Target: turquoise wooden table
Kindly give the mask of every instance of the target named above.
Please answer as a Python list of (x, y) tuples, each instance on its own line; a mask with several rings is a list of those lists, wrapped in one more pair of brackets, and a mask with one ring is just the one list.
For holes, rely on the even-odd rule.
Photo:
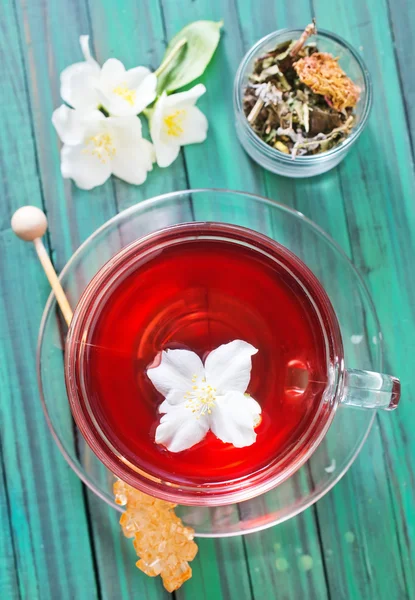
[[(224, 187), (258, 192), (302, 211), (335, 238), (362, 273), (372, 293), (380, 318), (386, 344), (386, 370), (402, 378), (403, 398), (397, 413), (380, 415), (358, 460), (331, 493), (298, 517), (259, 534), (220, 540), (201, 540), (192, 580), (174, 595), (178, 600), (221, 599), (333, 599), (370, 600), (415, 598), (415, 409), (413, 388), (415, 345), (415, 223), (413, 147), (415, 128), (415, 95), (412, 34), (415, 27), (415, 4), (406, 0), (298, 0), (294, 2), (271, 0), (125, 0), (117, 3), (106, 0), (3, 0), (1, 21), (0, 238), (0, 440), (1, 444), (0, 527), (0, 597), (4, 600), (168, 599), (160, 581), (148, 578), (134, 567), (135, 555), (130, 542), (121, 536), (115, 513), (85, 489), (61, 456), (50, 435), (39, 403), (34, 360), (38, 327), (49, 289), (31, 246), (16, 240), (10, 228), (10, 216), (19, 206), (29, 203), (45, 208), (51, 225), (47, 241), (56, 269), (60, 269), (83, 240), (116, 212), (157, 194), (189, 187)], [(206, 143), (187, 148), (170, 169), (156, 170), (142, 187), (134, 187), (115, 179), (90, 192), (82, 192), (60, 176), (59, 143), (50, 121), (53, 109), (59, 105), (59, 71), (81, 58), (78, 35), (89, 32), (95, 54), (100, 62), (115, 55), (129, 67), (142, 64), (158, 67), (167, 41), (190, 20), (223, 18), (225, 26), (219, 49), (202, 79), (209, 89), (199, 105), (209, 118), (210, 130)], [(279, 27), (303, 27), (315, 15), (319, 26), (337, 32), (361, 51), (374, 79), (374, 106), (368, 127), (341, 166), (319, 178), (294, 181), (269, 174), (250, 161), (236, 140), (231, 101), (233, 76), (244, 53), (258, 38)]]

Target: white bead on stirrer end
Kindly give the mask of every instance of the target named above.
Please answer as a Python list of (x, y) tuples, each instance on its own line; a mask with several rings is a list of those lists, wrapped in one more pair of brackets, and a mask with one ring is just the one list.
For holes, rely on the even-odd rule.
[(14, 214), (11, 220), (11, 225), (14, 232), (18, 237), (24, 240), (33, 242), (40, 261), (55, 295), (64, 318), (69, 327), (72, 317), (72, 311), (66, 296), (45, 248), (41, 239), (47, 229), (48, 224), (46, 216), (42, 210), (34, 206), (29, 205), (20, 208)]
[(14, 232), (18, 237), (26, 241), (33, 241), (37, 238), (41, 238), (46, 232), (48, 224), (45, 213), (37, 207), (28, 205), (20, 208), (14, 214), (11, 221), (11, 225)]

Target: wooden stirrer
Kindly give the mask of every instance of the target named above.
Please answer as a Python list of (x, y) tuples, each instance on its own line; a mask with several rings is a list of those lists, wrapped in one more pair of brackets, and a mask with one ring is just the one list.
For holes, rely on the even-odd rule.
[(46, 216), (42, 210), (34, 206), (29, 205), (20, 208), (14, 214), (11, 220), (11, 225), (14, 232), (17, 236), (25, 241), (33, 241), (38, 257), (48, 279), (67, 325), (69, 326), (72, 319), (73, 314), (67, 298), (52, 264), (41, 238), (45, 234), (48, 224)]

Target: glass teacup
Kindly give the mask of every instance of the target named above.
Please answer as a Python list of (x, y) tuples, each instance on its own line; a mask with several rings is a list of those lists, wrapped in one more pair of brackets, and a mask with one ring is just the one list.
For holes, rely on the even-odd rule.
[[(328, 296), (315, 276), (296, 256), (279, 244), (263, 235), (241, 227), (216, 223), (187, 223), (165, 229), (140, 239), (125, 248), (105, 265), (90, 282), (75, 311), (66, 344), (65, 378), (71, 407), (78, 426), (95, 454), (115, 475), (144, 492), (177, 503), (214, 506), (249, 499), (271, 489), (287, 479), (310, 457), (325, 435), (339, 406), (392, 409), (396, 407), (400, 393), (399, 381), (389, 376), (346, 368), (339, 325)], [(151, 386), (145, 371), (158, 351), (183, 346), (197, 352), (203, 360), (212, 348), (233, 339), (243, 339), (258, 348), (258, 356), (253, 358), (251, 383), (248, 390), (262, 406), (262, 422), (258, 425), (257, 441), (250, 447), (235, 449), (212, 438), (176, 456), (155, 444), (154, 433), (159, 419), (158, 408), (163, 399)], [(210, 343), (203, 342), (205, 329), (210, 331)], [(313, 346), (320, 348), (318, 354), (313, 354)], [(280, 292), (271, 287), (277, 281)]]

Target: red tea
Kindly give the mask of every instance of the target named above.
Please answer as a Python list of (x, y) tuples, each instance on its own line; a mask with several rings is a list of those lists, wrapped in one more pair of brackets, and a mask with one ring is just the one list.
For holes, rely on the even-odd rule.
[[(327, 349), (320, 316), (304, 287), (304, 277), (296, 276), (304, 266), (272, 242), (274, 250), (270, 254), (220, 236), (205, 239), (202, 234), (210, 226), (199, 224), (198, 235), (185, 236), (182, 229), (173, 242), (160, 249), (155, 242), (142, 256), (138, 250), (130, 268), (104, 294), (85, 334), (83, 383), (95, 421), (116, 450), (129, 461), (156, 477), (178, 484), (205, 484), (234, 480), (257, 472), (288, 453), (298, 442), (316, 419), (327, 380)], [(251, 381), (247, 390), (262, 406), (262, 419), (256, 430), (258, 440), (250, 447), (236, 448), (220, 441), (210, 430), (204, 440), (189, 449), (175, 454), (155, 443), (155, 431), (160, 419), (158, 408), (163, 399), (149, 380), (145, 370), (161, 350), (184, 348), (194, 351), (204, 360), (210, 351), (237, 338), (250, 343), (259, 351), (252, 359)]]

